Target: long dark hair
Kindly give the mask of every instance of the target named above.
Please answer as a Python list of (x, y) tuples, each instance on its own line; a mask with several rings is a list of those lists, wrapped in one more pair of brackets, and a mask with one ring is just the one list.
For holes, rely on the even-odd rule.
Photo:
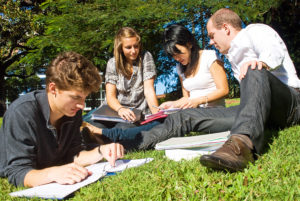
[(182, 25), (178, 24), (174, 24), (167, 27), (164, 32), (164, 40), (163, 47), (165, 52), (170, 56), (181, 53), (179, 49), (175, 46), (176, 44), (181, 45), (186, 47), (191, 44), (191, 56), (189, 64), (183, 67), (182, 63), (180, 66), (181, 70), (186, 76), (190, 75), (195, 72), (199, 59), (199, 52), (201, 48), (200, 47), (197, 41), (193, 35), (187, 28)]

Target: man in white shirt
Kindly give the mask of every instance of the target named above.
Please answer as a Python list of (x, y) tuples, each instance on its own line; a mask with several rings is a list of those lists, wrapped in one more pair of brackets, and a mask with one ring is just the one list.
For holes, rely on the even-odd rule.
[(219, 9), (210, 19), (207, 24), (207, 29), (210, 39), (210, 44), (215, 46), (221, 53), (226, 55), (230, 62), (235, 76), (240, 82), (240, 89), (241, 93), (240, 106), (207, 108), (189, 108), (170, 115), (165, 119), (163, 124), (158, 125), (148, 131), (144, 131), (138, 136), (134, 142), (120, 142), (127, 149), (146, 149), (153, 148), (157, 143), (173, 137), (181, 137), (191, 132), (199, 132), (210, 133), (221, 132), (230, 130), (231, 134), (230, 139), (221, 148), (211, 155), (204, 155), (200, 158), (200, 162), (204, 165), (212, 168), (233, 171), (238, 171), (243, 170), (247, 166), (249, 162), (254, 162), (255, 154), (261, 152), (264, 145), (266, 137), (263, 132), (267, 128), (282, 128), (300, 123), (300, 82), (296, 74), (295, 68), (284, 43), (278, 34), (271, 27), (261, 24), (254, 24), (242, 29), (240, 16), (228, 9)]
[(300, 123), (300, 82), (297, 76), (295, 68), (284, 43), (276, 31), (264, 24), (253, 24), (248, 26), (243, 30), (241, 26), (241, 19), (236, 13), (229, 9), (223, 8), (214, 13), (209, 20), (207, 24), (208, 35), (210, 38), (210, 45), (214, 45), (217, 49), (229, 59), (234, 75), (240, 81), (241, 97), (241, 103), (236, 113), (235, 120), (231, 128), (231, 135), (227, 142), (219, 149), (211, 155), (203, 155), (200, 159), (201, 164), (214, 169), (225, 169), (231, 171), (237, 171), (245, 168), (249, 162), (254, 162), (254, 154), (260, 147), (265, 137), (264, 132), (265, 127), (269, 126), (282, 128)]

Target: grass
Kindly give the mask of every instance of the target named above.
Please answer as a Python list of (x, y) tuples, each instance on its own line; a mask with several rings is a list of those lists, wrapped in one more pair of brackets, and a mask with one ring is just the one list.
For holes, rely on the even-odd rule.
[[(154, 161), (140, 167), (129, 169), (115, 176), (107, 177), (102, 180), (87, 186), (76, 192), (69, 200), (300, 200), (300, 126), (295, 126), (270, 134), (279, 135), (270, 143), (266, 153), (259, 157), (255, 164), (246, 169), (242, 172), (235, 173), (219, 172), (213, 171), (200, 165), (198, 158), (191, 161), (174, 162), (165, 158), (163, 151), (143, 151), (128, 153), (125, 158), (135, 159), (149, 157), (153, 157)], [(0, 200), (9, 200), (13, 199), (7, 194), (18, 189), (8, 183), (6, 179), (0, 178)], [(28, 200), (24, 198), (18, 198), (14, 200)]]

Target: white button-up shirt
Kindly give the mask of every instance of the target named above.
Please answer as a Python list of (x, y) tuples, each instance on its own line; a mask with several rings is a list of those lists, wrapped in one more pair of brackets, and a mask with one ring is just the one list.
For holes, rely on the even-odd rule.
[(240, 69), (244, 63), (253, 60), (262, 61), (270, 67), (271, 74), (272, 73), (284, 83), (292, 87), (296, 88), (300, 88), (300, 81), (297, 76), (296, 71), (285, 44), (281, 38), (276, 31), (269, 26), (264, 24), (252, 24), (243, 29), (242, 29), (232, 41), (231, 46), (226, 56), (231, 63), (235, 78), (239, 81)]

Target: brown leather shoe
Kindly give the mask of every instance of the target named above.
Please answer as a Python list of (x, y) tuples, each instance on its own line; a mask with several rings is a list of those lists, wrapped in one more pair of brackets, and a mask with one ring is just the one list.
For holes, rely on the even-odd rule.
[(232, 135), (224, 144), (224, 145), (211, 155), (205, 155), (201, 156), (200, 161), (201, 164), (208, 167), (215, 169), (222, 170), (227, 170), (231, 172), (240, 171), (241, 171), (248, 166), (249, 162), (254, 163), (254, 159), (253, 150), (249, 148), (246, 144), (242, 139), (242, 138), (237, 135)]

